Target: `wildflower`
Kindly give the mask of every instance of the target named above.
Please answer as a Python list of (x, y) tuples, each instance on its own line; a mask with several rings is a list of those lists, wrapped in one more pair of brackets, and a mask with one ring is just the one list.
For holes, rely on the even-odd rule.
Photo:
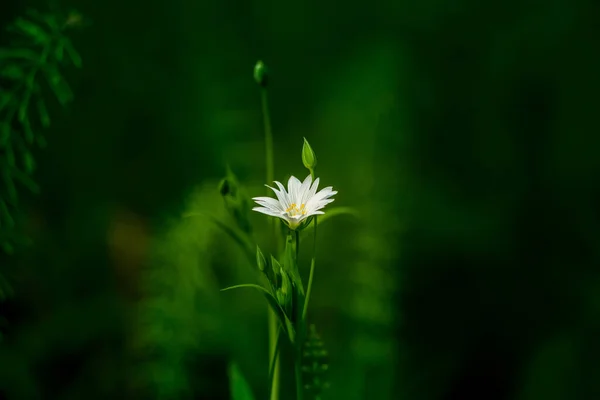
[(252, 209), (267, 215), (278, 217), (285, 221), (289, 228), (293, 230), (297, 229), (308, 217), (325, 213), (321, 210), (326, 205), (334, 201), (331, 197), (338, 193), (331, 187), (326, 187), (317, 193), (319, 178), (312, 182), (312, 178), (309, 174), (302, 183), (293, 176), (289, 178), (287, 191), (281, 183), (275, 180), (278, 189), (265, 185), (275, 192), (277, 199), (266, 197), (256, 197), (252, 199), (260, 206)]

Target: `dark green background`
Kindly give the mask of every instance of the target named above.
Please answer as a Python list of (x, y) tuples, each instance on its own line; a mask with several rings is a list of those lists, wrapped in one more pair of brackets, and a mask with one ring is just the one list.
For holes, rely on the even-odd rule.
[[(250, 267), (232, 242), (204, 219), (181, 219), (183, 212), (199, 211), (228, 218), (216, 188), (228, 163), (252, 196), (264, 194), (264, 151), (259, 91), (251, 76), (255, 61), (262, 58), (272, 70), (269, 92), (275, 143), (276, 179), (306, 174), (299, 156), (304, 135), (317, 153), (322, 182), (340, 191), (333, 205), (356, 207), (362, 218), (336, 217), (321, 228), (311, 315), (330, 353), (330, 387), (324, 399), (495, 400), (600, 399), (600, 250), (599, 111), (598, 1), (373, 1), (369, 2), (195, 1), (82, 1), (61, 4), (78, 8), (92, 23), (72, 36), (85, 62), (83, 69), (66, 71), (77, 98), (66, 111), (55, 107), (46, 150), (36, 152), (41, 195), (27, 199), (22, 226), (34, 243), (0, 262), (0, 270), (11, 278), (16, 296), (0, 305), (4, 338), (0, 345), (0, 399), (228, 399), (227, 362), (237, 360), (259, 400), (267, 396), (266, 315), (262, 298), (252, 291), (219, 293), (219, 288), (255, 279)], [(45, 11), (46, 2), (4, 0), (0, 6), (0, 22), (4, 25), (32, 6)], [(282, 400), (294, 399), (292, 365), (284, 360)], [(267, 229), (266, 218), (255, 213), (251, 220), (257, 232)], [(309, 252), (304, 248), (302, 273), (306, 277)]]

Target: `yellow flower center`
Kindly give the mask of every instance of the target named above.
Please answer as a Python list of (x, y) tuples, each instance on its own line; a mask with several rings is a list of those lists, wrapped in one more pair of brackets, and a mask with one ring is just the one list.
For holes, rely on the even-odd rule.
[(305, 204), (301, 204), (299, 208), (295, 203), (293, 203), (286, 209), (286, 213), (288, 213), (288, 215), (294, 217), (292, 216), (305, 215), (306, 211)]

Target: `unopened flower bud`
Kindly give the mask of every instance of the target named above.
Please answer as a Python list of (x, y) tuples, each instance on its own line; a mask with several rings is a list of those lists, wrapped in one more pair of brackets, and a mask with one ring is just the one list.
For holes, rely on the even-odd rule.
[(268, 78), (268, 70), (266, 66), (261, 59), (256, 64), (254, 68), (254, 78), (255, 80), (260, 86), (265, 87), (267, 86)]
[(315, 154), (307, 140), (304, 137), (304, 142), (302, 150), (302, 159), (304, 166), (312, 172), (316, 166), (317, 164), (317, 159)]
[(257, 247), (257, 252), (256, 256), (257, 260), (257, 265), (260, 271), (264, 271), (265, 269), (266, 264), (266, 260), (263, 254), (258, 246)]

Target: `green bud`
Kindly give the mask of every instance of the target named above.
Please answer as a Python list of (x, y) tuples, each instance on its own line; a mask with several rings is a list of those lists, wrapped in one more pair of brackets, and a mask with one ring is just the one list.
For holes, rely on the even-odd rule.
[(292, 284), (288, 275), (285, 270), (281, 267), (280, 272), (282, 280), (281, 281), (281, 287), (277, 289), (277, 293), (279, 302), (282, 307), (286, 312), (290, 311), (290, 307), (292, 304)]
[(226, 195), (230, 194), (231, 190), (231, 186), (229, 181), (227, 178), (223, 178), (219, 184), (219, 191), (222, 196), (226, 196)]
[(265, 269), (266, 264), (266, 260), (258, 245), (257, 246), (257, 252), (256, 256), (257, 260), (257, 264), (260, 271), (264, 271)]
[(290, 289), (291, 283), (288, 276), (286, 272), (281, 267), (280, 271), (282, 278), (282, 282), (281, 289), (282, 293), (286, 296), (290, 293)]
[(271, 264), (273, 275), (273, 282), (271, 282), (273, 286), (278, 287), (279, 283), (278, 280), (278, 276), (280, 276), (281, 266), (279, 262), (271, 255)]
[(266, 66), (261, 59), (256, 64), (254, 68), (254, 78), (255, 80), (260, 86), (265, 87), (267, 86), (268, 78), (268, 70)]
[(315, 154), (307, 140), (304, 137), (304, 142), (302, 150), (302, 159), (304, 166), (312, 172), (316, 166), (317, 164), (317, 159)]

